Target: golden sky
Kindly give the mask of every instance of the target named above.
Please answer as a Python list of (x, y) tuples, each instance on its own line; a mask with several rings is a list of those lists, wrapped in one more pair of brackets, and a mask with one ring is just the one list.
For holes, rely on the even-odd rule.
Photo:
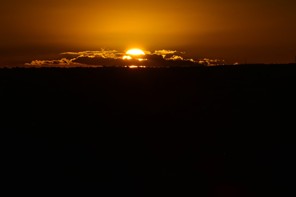
[(295, 10), (296, 0), (243, 0), (239, 1), (231, 0), (181, 0), (153, 0), (147, 1), (125, 0), (53, 0), (49, 1), (37, 0), (10, 0), (1, 3), (0, 12), (0, 22), (1, 26), (0, 39), (1, 60), (5, 62), (9, 57), (14, 56), (18, 58), (27, 57), (39, 57), (48, 54), (65, 51), (96, 50), (102, 48), (109, 48), (119, 50), (125, 50), (131, 47), (137, 47), (148, 50), (166, 49), (184, 51), (190, 56), (198, 58), (206, 57), (215, 58), (221, 58), (231, 61), (266, 62), (293, 62), (296, 55), (296, 14)]

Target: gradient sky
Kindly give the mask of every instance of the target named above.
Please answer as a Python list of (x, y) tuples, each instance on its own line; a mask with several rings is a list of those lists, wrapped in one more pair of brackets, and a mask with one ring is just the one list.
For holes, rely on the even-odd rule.
[(270, 63), (279, 63), (294, 62), (296, 54), (296, 0), (181, 0), (152, 0), (148, 1), (130, 0), (52, 0), (48, 1), (38, 0), (3, 0), (0, 6), (0, 23), (1, 27), (0, 36), (0, 64), (7, 64), (12, 61), (19, 61), (45, 57), (49, 58), (54, 54), (67, 51), (97, 50), (101, 48), (106, 48), (120, 50), (125, 50), (131, 47), (138, 47), (148, 50), (164, 49), (184, 51), (193, 58), (222, 58), (230, 62), (253, 63), (259, 62)]

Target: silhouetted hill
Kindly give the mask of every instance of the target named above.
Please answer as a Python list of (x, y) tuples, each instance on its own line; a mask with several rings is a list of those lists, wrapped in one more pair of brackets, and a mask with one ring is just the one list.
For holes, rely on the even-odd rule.
[(296, 69), (295, 65), (244, 65), (238, 66), (156, 69), (94, 68), (0, 69), (1, 132), (3, 141), (3, 158), (5, 179), (8, 186), (31, 192), (38, 188), (55, 193), (60, 188), (66, 193), (91, 192), (98, 195), (161, 196), (177, 195), (182, 196), (196, 195), (209, 196), (266, 196), (271, 194), (282, 195), (292, 190), (291, 173), (294, 167), (293, 159), (295, 144), (293, 134), (295, 127), (294, 115), (295, 111), (295, 96)]

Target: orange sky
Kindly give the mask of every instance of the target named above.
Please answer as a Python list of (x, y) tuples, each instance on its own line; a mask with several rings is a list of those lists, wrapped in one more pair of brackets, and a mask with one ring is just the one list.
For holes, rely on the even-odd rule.
[(218, 0), (209, 0), (205, 1), (199, 0), (169, 0), (165, 1), (157, 0), (144, 1), (128, 0), (110, 0), (106, 1), (96, 0), (52, 0), (47, 2), (40, 0), (10, 0), (1, 4), (0, 10), (1, 14), (0, 19), (1, 28), (0, 37), (1, 62), (9, 62), (9, 58), (19, 59), (26, 58), (37, 58), (64, 51), (95, 50), (102, 48), (109, 48), (119, 50), (125, 50), (131, 47), (138, 47), (148, 50), (165, 49), (186, 51), (187, 55), (198, 58), (206, 57), (215, 58), (222, 58), (232, 62), (238, 61), (243, 62), (275, 62), (289, 62), (294, 61), (296, 54), (296, 27), (294, 23), (296, 19), (296, 1), (288, 0), (283, 1), (277, 0), (243, 0), (239, 1), (229, 0), (222, 1)]

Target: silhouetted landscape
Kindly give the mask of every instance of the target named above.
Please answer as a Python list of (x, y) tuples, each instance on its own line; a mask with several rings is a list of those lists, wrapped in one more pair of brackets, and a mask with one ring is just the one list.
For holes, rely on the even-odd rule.
[(292, 137), (295, 130), (295, 98), (296, 66), (291, 65), (249, 65), (213, 67), (140, 69), (114, 68), (17, 68), (0, 70), (1, 120), (1, 132), (3, 143), (3, 156), (5, 185), (15, 188), (12, 193), (18, 190), (32, 192), (42, 188), (41, 194), (55, 193), (60, 190), (65, 194), (80, 193), (86, 196), (90, 192), (95, 195), (110, 196), (126, 195), (131, 196), (263, 196), (275, 195), (283, 196), (293, 190), (291, 172), (295, 167), (293, 163), (295, 141)]

